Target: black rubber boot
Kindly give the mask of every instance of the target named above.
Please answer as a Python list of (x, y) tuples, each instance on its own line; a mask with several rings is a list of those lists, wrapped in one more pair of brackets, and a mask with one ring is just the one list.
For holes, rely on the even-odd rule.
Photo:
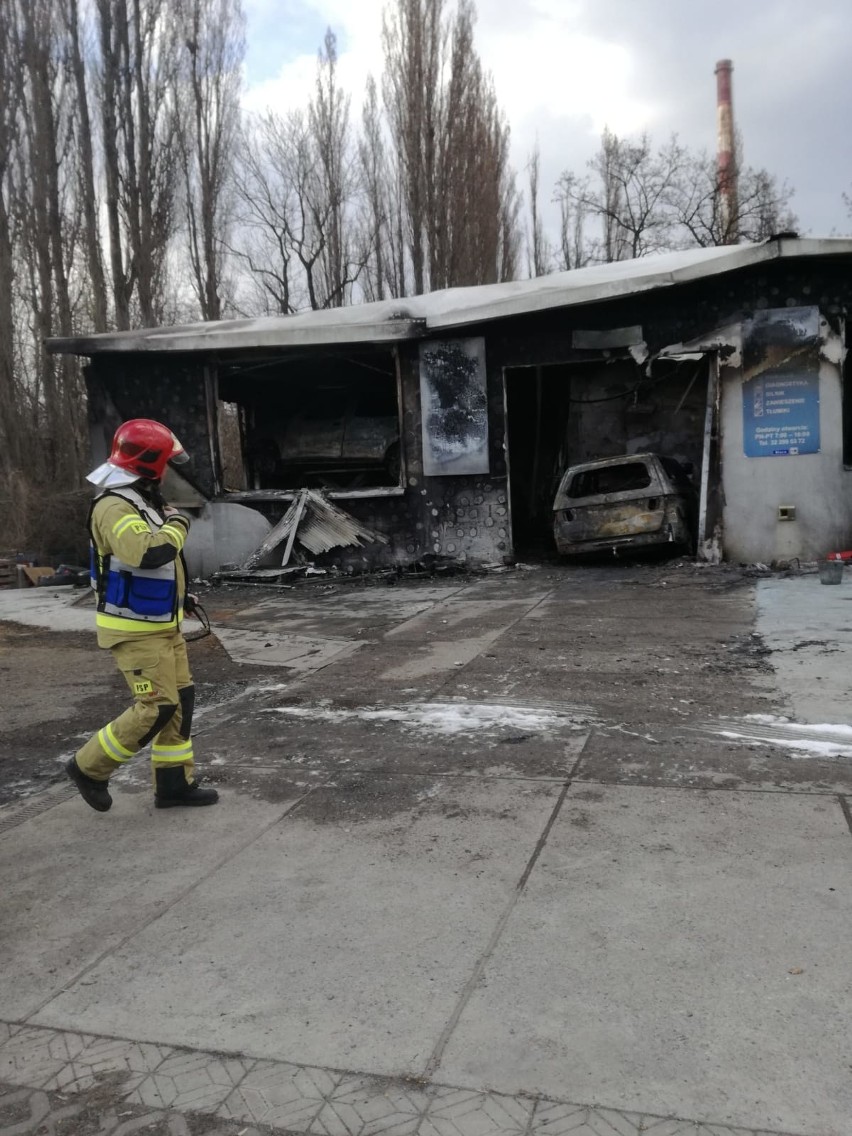
[(111, 808), (112, 800), (108, 788), (108, 782), (91, 778), (80, 770), (76, 762), (76, 758), (72, 757), (65, 765), (66, 774), (75, 785), (83, 798), (90, 807), (100, 812), (106, 812)]
[(218, 800), (218, 792), (214, 789), (203, 789), (195, 782), (187, 783), (183, 765), (174, 767), (156, 767), (155, 772), (155, 781), (156, 785), (155, 808), (186, 807), (197, 807), (215, 804)]

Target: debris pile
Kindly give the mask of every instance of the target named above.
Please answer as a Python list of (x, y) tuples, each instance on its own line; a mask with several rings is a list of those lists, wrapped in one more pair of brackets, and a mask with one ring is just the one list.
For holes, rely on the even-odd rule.
[(12, 556), (0, 558), (0, 588), (20, 588), (52, 586), (70, 586), (81, 587), (89, 583), (89, 574), (87, 569), (78, 566), (62, 564), (55, 568), (38, 564), (36, 558), (30, 554), (16, 554)]
[[(387, 537), (364, 526), (348, 513), (331, 503), (317, 491), (302, 488), (296, 496), (285, 515), (272, 529), (258, 548), (238, 567), (220, 569), (215, 575), (216, 579), (273, 581), (289, 576), (308, 572), (313, 569), (295, 546), (297, 542), (304, 549), (316, 556), (339, 547), (362, 547), (367, 543), (387, 544)], [(283, 543), (284, 548), (280, 567), (259, 567)]]

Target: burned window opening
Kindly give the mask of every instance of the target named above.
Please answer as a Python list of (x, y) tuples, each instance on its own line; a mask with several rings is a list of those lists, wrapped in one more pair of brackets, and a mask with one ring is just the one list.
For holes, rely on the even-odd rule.
[(398, 487), (403, 484), (401, 447), (399, 379), (394, 354), (374, 351), (369, 354), (247, 361), (219, 370), (219, 397), (239, 407), (247, 486), (254, 491), (316, 489), (339, 493)]

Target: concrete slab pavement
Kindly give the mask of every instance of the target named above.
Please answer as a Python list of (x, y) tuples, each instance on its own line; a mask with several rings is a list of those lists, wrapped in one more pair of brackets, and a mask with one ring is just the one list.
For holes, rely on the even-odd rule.
[[(15, 812), (0, 815), (0, 887), (3, 908), (0, 923), (0, 1005), (4, 1019), (27, 1019), (70, 984), (80, 983), (88, 1001), (97, 1003), (97, 993), (88, 974), (93, 966), (184, 898), (198, 883), (284, 815), (290, 804), (268, 805), (231, 795), (225, 808), (188, 812), (176, 818), (169, 812), (155, 812), (150, 791), (143, 794), (122, 794), (109, 813), (96, 814), (75, 795), (47, 810), (15, 824)], [(152, 964), (163, 966), (163, 951), (157, 949)]]
[[(70, 982), (35, 1014), (24, 1000), (19, 1013), (33, 1023), (162, 1043), (392, 1075), (421, 1073), (470, 972), (523, 873), (558, 798), (558, 784), (477, 781), (454, 784), (447, 795), (427, 779), (419, 782), (423, 807), (409, 816), (351, 825), (323, 822), (334, 789), (316, 791), (283, 825), (271, 827), (201, 880), (189, 895), (119, 943), (78, 982)], [(80, 934), (72, 915), (53, 907), (54, 934), (73, 943)], [(28, 958), (9, 949), (10, 972)], [(53, 890), (74, 887), (62, 872)]]
[(281, 634), (269, 631), (255, 631), (227, 626), (216, 629), (217, 638), (235, 661), (248, 664), (282, 668), (291, 673), (300, 674), (309, 674), (323, 667), (351, 656), (362, 645), (359, 641)]
[(458, 1085), (597, 1101), (631, 1112), (660, 1112), (749, 1128), (770, 1128), (818, 1136), (848, 1132), (852, 1108), (852, 1045), (848, 1030), (852, 983), (847, 942), (852, 913), (852, 839), (837, 801), (769, 794), (576, 786), (570, 791), (533, 875), (441, 1059), (435, 1075)]
[(757, 616), (756, 629), (772, 652), (772, 661), (778, 682), (786, 697), (789, 712), (796, 720), (806, 723), (852, 723), (852, 589), (847, 568), (841, 585), (821, 585), (817, 574), (758, 580), (756, 590)]
[(417, 583), (413, 586), (369, 588), (354, 583), (322, 584), (318, 583), (260, 598), (248, 603), (243, 599), (232, 605), (231, 600), (242, 595), (239, 590), (219, 589), (210, 594), (209, 612), (215, 622), (238, 628), (279, 633), (283, 631), (309, 637), (363, 638), (367, 633), (378, 635), (414, 617), (453, 596), (463, 595), (472, 583), (464, 580), (437, 584)]
[[(739, 1136), (849, 1136), (848, 1016), (852, 1008), (846, 961), (852, 781), (848, 761), (793, 760), (780, 749), (714, 733), (721, 721), (790, 707), (761, 639), (752, 586), (724, 571), (613, 568), (512, 574), (460, 584), (312, 592), (310, 588), (250, 601), (215, 592), (224, 628), (362, 646), (294, 676), (284, 668), (238, 682), (222, 669), (197, 724), (204, 767), (232, 786), (219, 808), (179, 817), (150, 810), (144, 759), (107, 817), (35, 794), (21, 814), (0, 811), (0, 887), (6, 967), (0, 980), (0, 1081), (23, 1088), (0, 1097), (0, 1136), (71, 1124), (74, 1136), (111, 1136), (143, 1128), (159, 1136), (235, 1135), (248, 1124), (312, 1136)], [(109, 1102), (87, 1128), (78, 1100)], [(291, 815), (286, 807), (310, 786), (316, 786)]]

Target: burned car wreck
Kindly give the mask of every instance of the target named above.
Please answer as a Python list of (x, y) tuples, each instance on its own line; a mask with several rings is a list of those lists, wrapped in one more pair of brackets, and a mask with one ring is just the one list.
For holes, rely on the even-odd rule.
[(694, 549), (697, 508), (697, 493), (689, 475), (688, 467), (669, 457), (646, 453), (604, 459), (570, 467), (562, 478), (554, 502), (554, 537), (559, 555), (570, 556), (606, 552), (616, 555), (666, 547), (677, 553), (691, 553)]

